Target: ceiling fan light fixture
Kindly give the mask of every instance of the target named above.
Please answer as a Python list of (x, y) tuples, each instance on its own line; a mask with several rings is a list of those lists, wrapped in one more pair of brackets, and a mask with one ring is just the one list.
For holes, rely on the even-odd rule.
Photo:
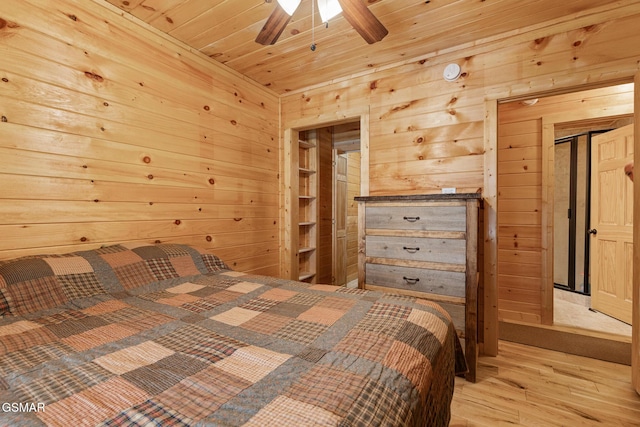
[(277, 0), (278, 3), (286, 13), (291, 17), (296, 10), (301, 2), (301, 0)]
[(327, 23), (328, 21), (342, 12), (342, 9), (338, 0), (317, 0), (318, 7), (320, 16), (323, 23)]

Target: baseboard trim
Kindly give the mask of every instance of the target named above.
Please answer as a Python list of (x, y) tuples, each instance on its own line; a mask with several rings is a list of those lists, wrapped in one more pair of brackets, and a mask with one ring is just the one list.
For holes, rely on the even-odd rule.
[(499, 326), (499, 339), (562, 352), (631, 366), (632, 355), (630, 338), (597, 333), (576, 329), (527, 324), (508, 321), (500, 321)]

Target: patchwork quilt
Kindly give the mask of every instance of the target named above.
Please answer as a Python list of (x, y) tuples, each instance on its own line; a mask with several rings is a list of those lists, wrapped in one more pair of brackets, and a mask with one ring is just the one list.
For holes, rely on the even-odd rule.
[(114, 246), (62, 255), (35, 256), (0, 262), (0, 426), (260, 426), (448, 426), (455, 373), (466, 370), (460, 344), (448, 314), (435, 303), (420, 299), (326, 285), (317, 285), (233, 271), (216, 256), (189, 246), (167, 244), (148, 246)]

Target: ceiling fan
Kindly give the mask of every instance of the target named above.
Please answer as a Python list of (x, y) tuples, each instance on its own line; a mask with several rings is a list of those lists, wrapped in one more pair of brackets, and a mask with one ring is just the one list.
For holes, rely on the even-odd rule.
[[(367, 43), (372, 44), (383, 39), (388, 34), (388, 30), (384, 26), (367, 7), (362, 0), (317, 0), (318, 8), (322, 21), (326, 23), (331, 18), (342, 12), (345, 18)], [(301, 1), (302, 0), (277, 0), (276, 6), (264, 25), (257, 37), (255, 41), (263, 45), (272, 45), (276, 43)]]

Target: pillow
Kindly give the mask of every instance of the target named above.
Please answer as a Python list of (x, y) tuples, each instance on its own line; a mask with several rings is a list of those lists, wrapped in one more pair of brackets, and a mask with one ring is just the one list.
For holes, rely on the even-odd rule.
[(0, 315), (10, 314), (17, 315), (55, 307), (77, 298), (106, 293), (95, 273), (93, 268), (87, 260), (76, 254), (61, 255), (31, 256), (0, 262)]
[(122, 245), (118, 244), (88, 251), (84, 251), (61, 255), (52, 255), (30, 256), (0, 262), (0, 316), (9, 314), (20, 315), (35, 311), (57, 307), (75, 299), (136, 288), (165, 280), (225, 270), (230, 270), (224, 262), (214, 255), (185, 245), (173, 244), (143, 245)]

